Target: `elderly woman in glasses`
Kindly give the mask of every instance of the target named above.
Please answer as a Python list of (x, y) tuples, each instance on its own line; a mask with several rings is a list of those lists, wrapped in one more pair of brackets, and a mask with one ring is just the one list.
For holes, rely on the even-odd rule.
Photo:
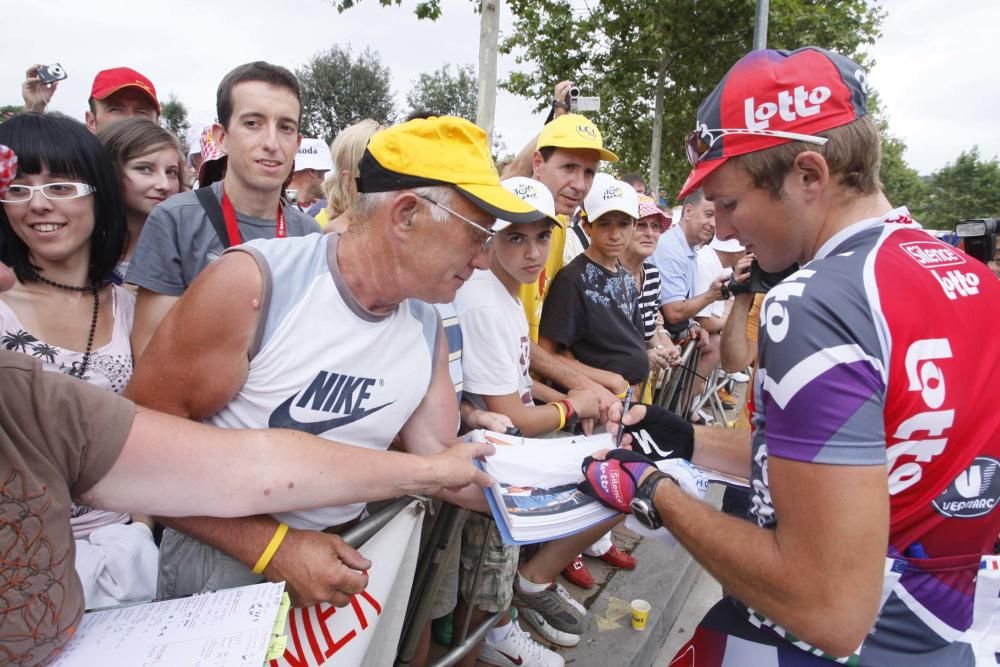
[[(0, 260), (12, 268), (17, 279), (13, 288), (0, 294), (0, 347), (38, 358), (46, 370), (64, 373), (109, 390), (121, 393), (132, 374), (132, 355), (129, 340), (135, 297), (109, 280), (125, 246), (126, 215), (115, 167), (98, 140), (79, 122), (63, 117), (25, 112), (0, 125), (0, 143), (11, 147), (18, 157), (18, 168), (12, 183), (0, 199)], [(71, 520), (77, 545), (77, 570), (83, 582), (88, 608), (153, 597), (158, 553), (147, 525), (130, 522), (130, 515), (73, 505)]]

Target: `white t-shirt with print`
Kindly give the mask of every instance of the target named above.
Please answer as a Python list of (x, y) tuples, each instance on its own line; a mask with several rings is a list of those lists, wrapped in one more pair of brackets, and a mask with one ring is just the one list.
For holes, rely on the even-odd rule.
[(486, 408), (483, 396), (500, 396), (517, 392), (525, 405), (532, 405), (531, 391), (532, 381), (528, 372), (530, 343), (528, 325), (520, 299), (510, 295), (498, 278), (490, 270), (479, 270), (458, 290), (454, 303), (461, 327), (463, 340), (462, 367), (464, 379), (464, 394), (473, 404), (482, 409)]
[[(697, 253), (697, 269), (694, 284), (693, 295), (699, 295), (709, 290), (713, 281), (721, 274), (732, 272), (723, 267), (716, 251), (707, 245), (701, 247)], [(719, 300), (713, 302), (697, 313), (695, 317), (721, 317), (725, 315), (726, 300)]]

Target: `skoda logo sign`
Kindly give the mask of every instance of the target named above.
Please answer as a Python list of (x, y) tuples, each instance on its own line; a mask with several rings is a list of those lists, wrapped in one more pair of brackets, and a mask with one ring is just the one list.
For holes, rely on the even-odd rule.
[(976, 518), (990, 513), (1000, 501), (1000, 463), (995, 459), (987, 457), (977, 457), (970, 466), (961, 472), (958, 476), (932, 503), (934, 507), (939, 513), (952, 518)]

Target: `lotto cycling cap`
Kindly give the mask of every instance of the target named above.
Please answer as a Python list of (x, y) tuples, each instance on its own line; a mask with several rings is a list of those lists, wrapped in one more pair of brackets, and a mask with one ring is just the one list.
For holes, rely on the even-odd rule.
[[(520, 199), (531, 205), (546, 216), (557, 226), (563, 226), (556, 216), (554, 200), (552, 194), (545, 185), (538, 181), (527, 177), (513, 177), (501, 181), (502, 185)], [(498, 220), (492, 227), (493, 231), (500, 231), (509, 227), (512, 223), (505, 220)]]
[(639, 219), (639, 204), (638, 195), (632, 186), (605, 173), (599, 173), (595, 175), (590, 191), (583, 201), (583, 208), (586, 212), (588, 222), (593, 223), (608, 212), (619, 211), (634, 219)]
[(512, 222), (533, 222), (547, 217), (532, 205), (522, 200), (501, 185), (490, 151), (486, 133), (466, 119), (444, 116), (412, 120), (377, 132), (371, 137), (359, 164), (358, 191), (362, 193), (384, 192), (430, 186), (452, 186), (477, 207), (498, 218)]
[(794, 51), (774, 50), (754, 51), (740, 59), (699, 107), (695, 131), (689, 135), (687, 145), (689, 159), (694, 166), (678, 195), (681, 200), (700, 186), (704, 178), (731, 157), (765, 149), (791, 141), (806, 141), (823, 145), (827, 139), (811, 135), (853, 122), (867, 114), (867, 75), (861, 67), (846, 57), (817, 47), (805, 47)]
[(120, 67), (100, 71), (96, 76), (93, 82), (91, 93), (92, 98), (102, 100), (122, 89), (132, 87), (141, 91), (151, 100), (158, 113), (161, 111), (155, 88), (150, 80), (139, 72), (127, 67)]
[(582, 115), (576, 114), (564, 114), (545, 125), (537, 140), (536, 149), (550, 147), (570, 149), (590, 149), (598, 152), (600, 159), (611, 162), (617, 162), (619, 158), (613, 153), (603, 147), (602, 135), (594, 123)]

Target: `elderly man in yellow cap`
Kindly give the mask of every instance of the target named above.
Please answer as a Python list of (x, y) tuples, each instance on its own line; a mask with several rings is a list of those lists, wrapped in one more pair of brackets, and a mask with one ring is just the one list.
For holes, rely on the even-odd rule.
[[(475, 269), (488, 269), (495, 218), (526, 223), (546, 217), (501, 186), (483, 130), (460, 118), (417, 119), (382, 131), (372, 137), (360, 163), (359, 196), (348, 232), (271, 241), (257, 240), (231, 249), (200, 275), (163, 322), (137, 366), (129, 392), (141, 405), (226, 427), (294, 429), (370, 449), (385, 450), (398, 434), (405, 450), (422, 455), (442, 451), (453, 443), (458, 412), (448, 369), (447, 344), (432, 303), (449, 302)], [(333, 533), (354, 522), (365, 508), (361, 503), (309, 511), (239, 519), (189, 518), (169, 523), (161, 548), (160, 595), (178, 595), (269, 580), (286, 582), (297, 606), (325, 602), (341, 606), (367, 585), (367, 561)], [(439, 494), (448, 502), (486, 512), (482, 490), (468, 487)], [(285, 537), (269, 562), (260, 568), (260, 558), (278, 533)]]

